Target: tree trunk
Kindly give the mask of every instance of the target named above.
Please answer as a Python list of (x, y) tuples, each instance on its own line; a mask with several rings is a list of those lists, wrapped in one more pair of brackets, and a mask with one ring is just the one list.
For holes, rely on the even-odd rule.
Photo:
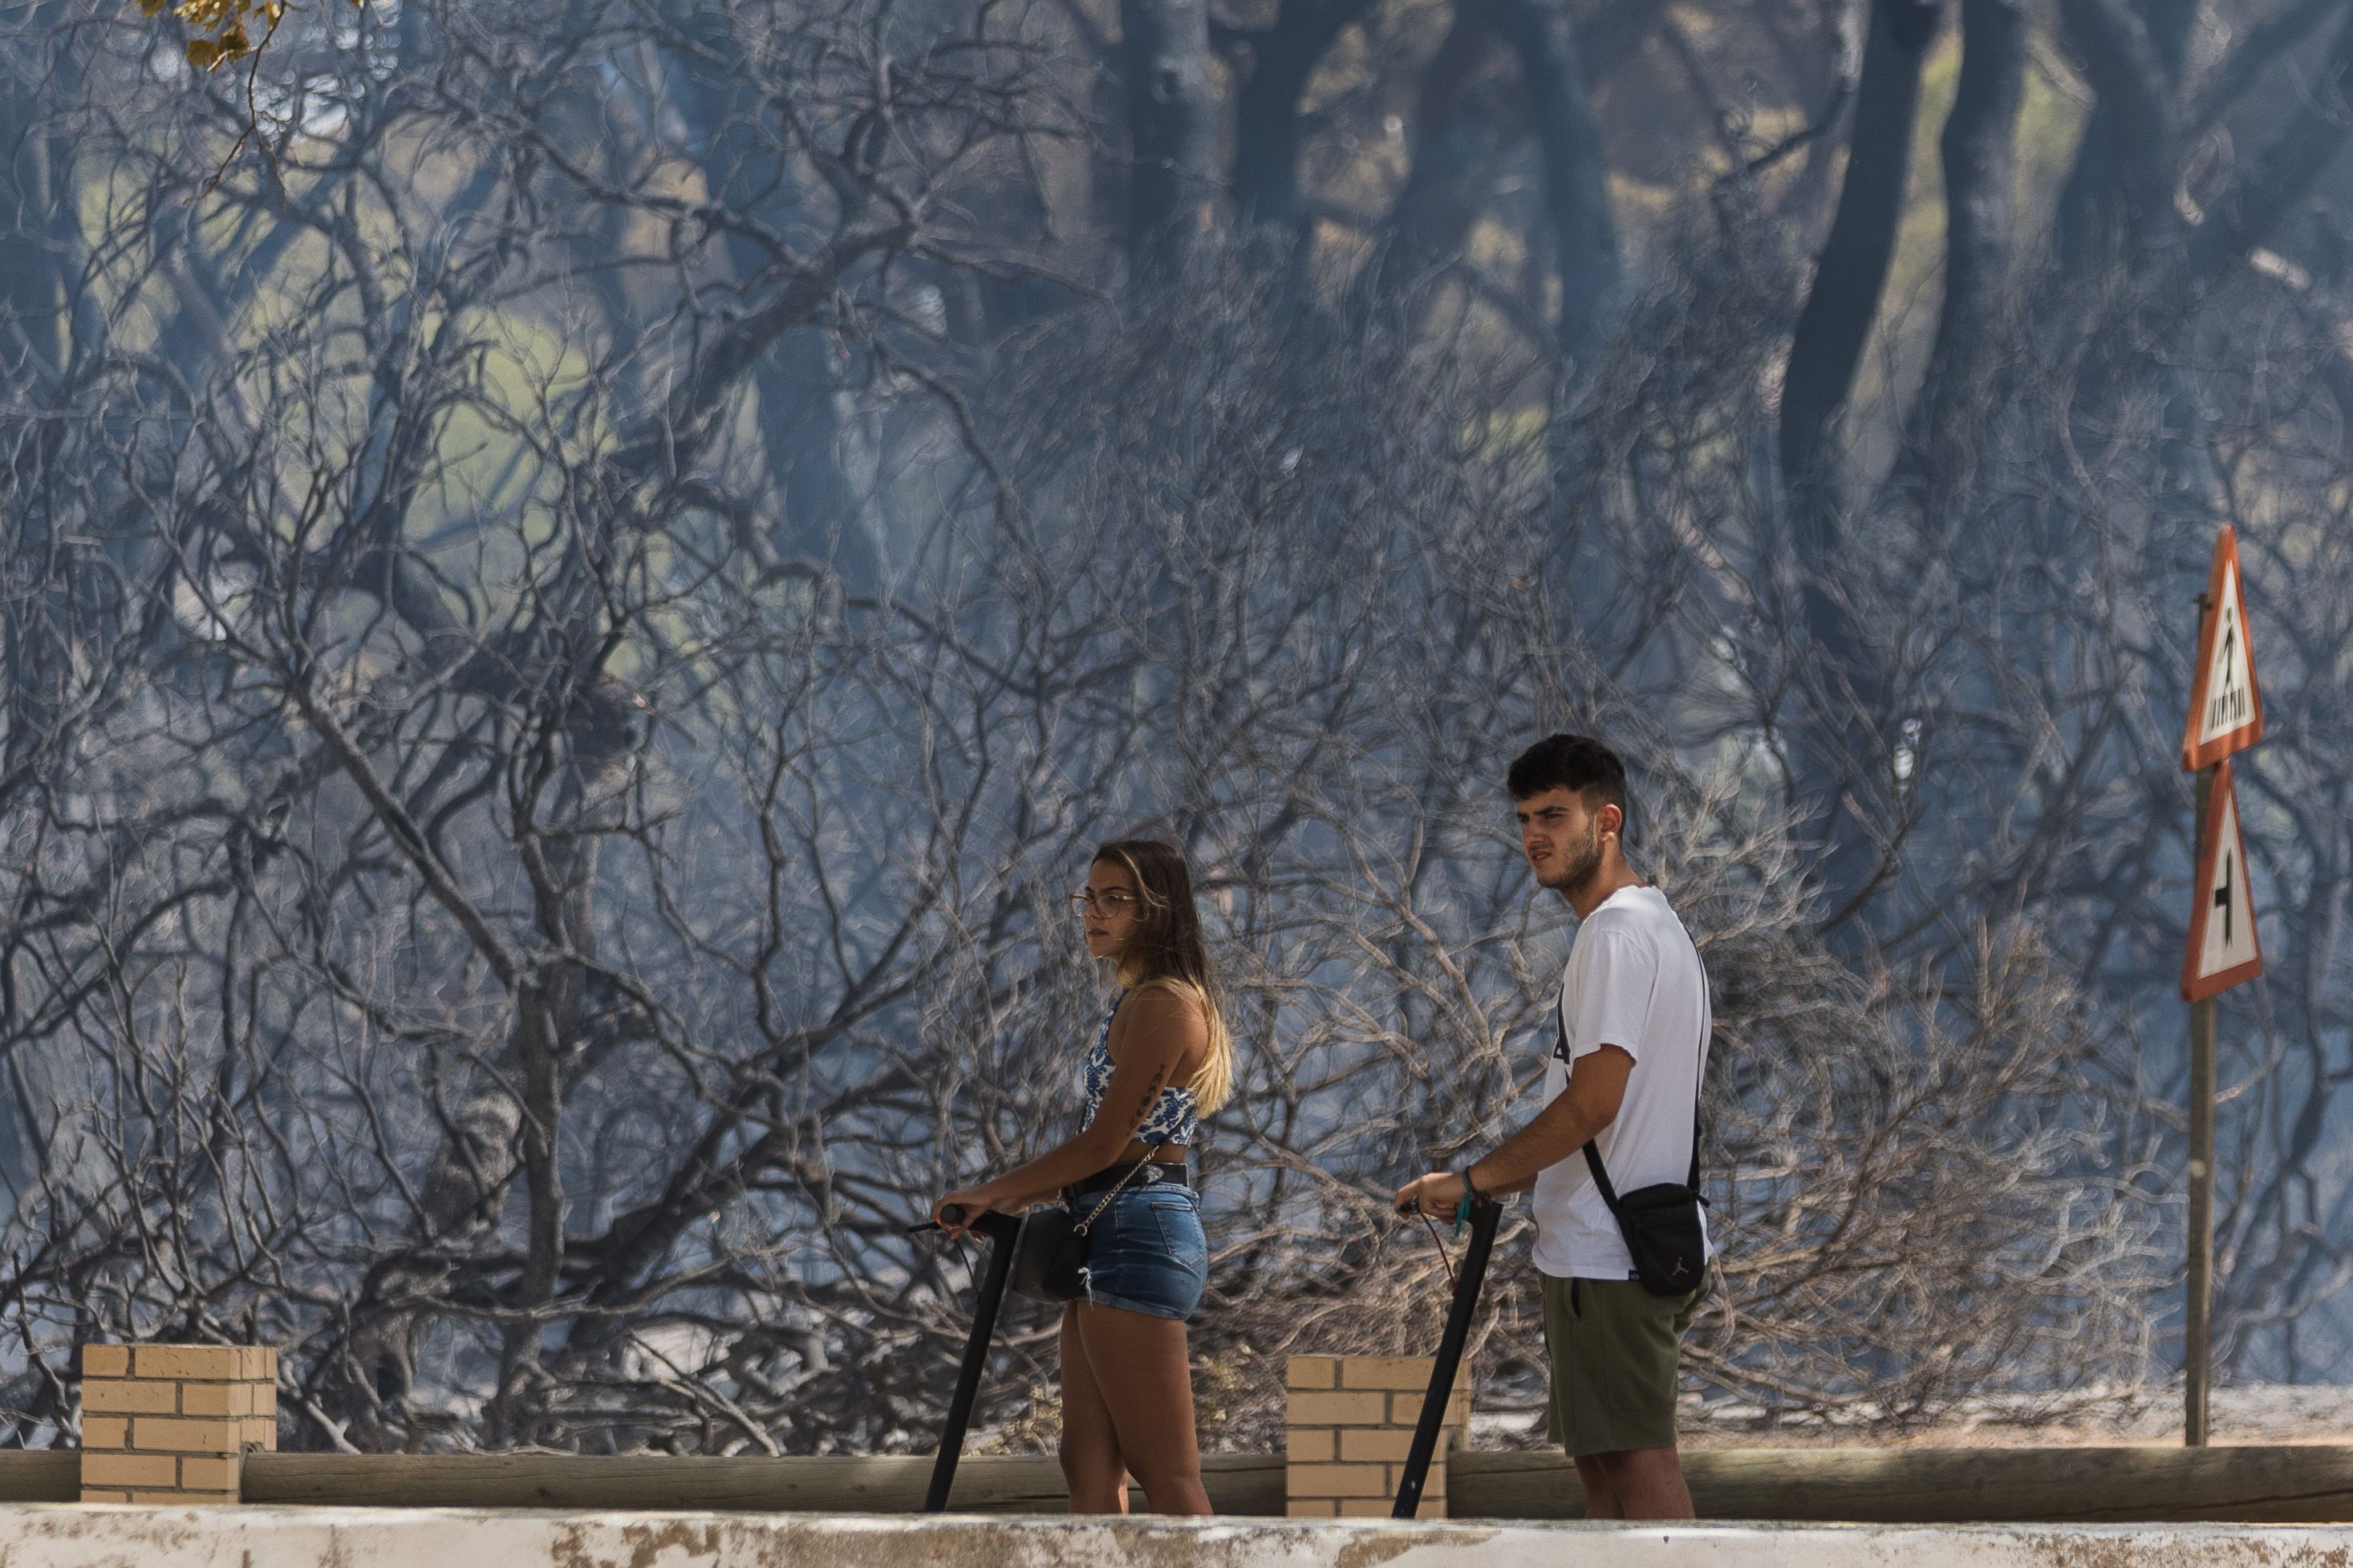
[(2169, 4), (2155, 13), (2167, 30), (2158, 31), (2123, 0), (2062, 0), (2061, 10), (2071, 38), (2081, 53), (2099, 100), (2062, 195), (2058, 229), (2062, 268), (2071, 276), (2088, 277), (2119, 256), (2137, 272), (2179, 227), (2172, 198), (2180, 163), (2179, 118), (2168, 58), (2178, 65), (2187, 41), (2182, 9)]
[[(883, 576), (879, 531), (852, 470), (865, 468), (824, 330), (806, 327), (782, 332), (755, 371), (763, 457), (782, 512), (767, 541), (777, 554), (824, 563), (855, 595), (879, 593)], [(765, 110), (754, 92), (718, 77), (707, 63), (688, 58), (677, 67), (679, 108), (697, 132), (691, 139), (707, 185), (723, 207), (758, 220), (776, 234), (789, 234), (801, 204), (796, 174), (776, 156), (775, 138), (761, 132)], [(751, 235), (730, 233), (725, 246), (739, 281), (751, 291), (774, 260)], [(679, 13), (673, 24), (694, 36), (708, 58), (729, 58), (730, 40), (712, 18)]]
[(1122, 0), (1123, 43), (1121, 51), (1133, 158), (1128, 241), (1132, 275), (1140, 281), (1161, 281), (1180, 274), (1188, 258), (1212, 226), (1216, 108), (1208, 69), (1208, 9), (1206, 0)]
[[(0, 132), (11, 150), (5, 179), (0, 184), (0, 365), (19, 398), (52, 386), (63, 368), (67, 341), (66, 274), (78, 247), (61, 216), (70, 212), (71, 173), (69, 157), (46, 136), (26, 127), (18, 114), (0, 108)], [(16, 100), (27, 105), (36, 100), (27, 93)]]
[[(2172, 155), (2170, 147), (2156, 149), (2132, 143), (2125, 124), (2146, 115), (2130, 110), (2114, 81), (2102, 86), (2061, 195), (2056, 227), (2063, 270), (2074, 276), (2116, 257), (2134, 226), (2133, 193), (2145, 190), (2152, 178), (2146, 163), (2152, 151)], [(2168, 102), (2183, 78), (2190, 31), (2196, 19), (2197, 0), (2154, 0), (2139, 14), (2114, 6), (2115, 17), (2107, 22), (2070, 14), (2067, 22), (2080, 50), (2106, 57), (2116, 46), (2103, 36), (2119, 26), (2138, 32), (2145, 40), (2137, 69), (2164, 85), (2161, 97)], [(2116, 67), (2101, 64), (2094, 68), (2094, 82)], [(2168, 166), (2166, 178), (2168, 204), (2172, 169)]]
[[(523, 1106), (520, 1142), (527, 1191), (527, 1244), (510, 1306), (525, 1313), (543, 1311), (554, 1301), (564, 1254), (562, 1173), (558, 1149), (562, 1112), (560, 1065), (564, 1045), (549, 985), (536, 982), (522, 987), (513, 998), (517, 1012), (515, 1044), (520, 1061)], [(510, 1321), (502, 1335), (500, 1386), (485, 1411), (492, 1441), (501, 1446), (526, 1446), (543, 1440), (534, 1426), (542, 1407), (539, 1347), (546, 1324), (533, 1316)]]
[(1923, 465), (1931, 507), (1941, 506), (1969, 472), (2004, 331), (2014, 242), (2013, 191), (2017, 127), (2022, 98), (2030, 21), (2022, 0), (1961, 0), (1963, 58), (1954, 105), (1940, 140), (1947, 226), (1943, 301), (1926, 376), (1915, 410), (1910, 448)]
[(782, 500), (782, 514), (770, 535), (779, 557), (798, 556), (828, 565), (850, 595), (871, 596), (883, 591), (885, 574), (880, 521), (870, 499), (875, 461), (871, 442), (862, 437), (846, 390), (838, 385), (830, 358), (830, 333), (809, 327), (783, 333), (757, 373), (763, 453), (772, 483)]
[(1843, 584), (1856, 578), (1840, 523), (1838, 471), (1831, 432), (1847, 400), (1879, 306), (1902, 219), (1925, 52), (1937, 27), (1938, 9), (1917, 0), (1874, 0), (1852, 128), (1850, 156), (1836, 213), (1795, 331), (1784, 378), (1779, 437), (1791, 557), (1807, 644), (1803, 656), (1812, 710), (1800, 724), (1792, 760), (1801, 807), (1826, 844), (1815, 873), (1833, 925), (1852, 912), (1883, 869), (1871, 826), (1883, 816), (1888, 744), (1873, 726), (1890, 721), (1878, 660)]
[(1597, 91), (1645, 51), (1665, 16), (1664, 0), (1613, 0), (1612, 4), (1587, 16), (1577, 26), (1577, 39), (1588, 92)]
[[(1832, 476), (1824, 445), (1831, 426), (1850, 396), (1861, 356), (1876, 316), (1902, 219), (1925, 52), (1938, 22), (1936, 5), (1916, 0), (1874, 0), (1851, 134), (1851, 153), (1836, 213), (1793, 337), (1781, 398), (1779, 441), (1784, 483), (1793, 499), (1827, 493)], [(1828, 551), (1826, 540), (1808, 553), (1810, 569)]]
[(1496, 28), (1515, 54), (1526, 87), (1533, 126), (1546, 174), (1546, 193), (1561, 298), (1556, 341), (1574, 376), (1589, 373), (1615, 322), (1622, 285), (1621, 267), (1608, 194), (1606, 156), (1588, 91), (1576, 29), (1566, 0), (1495, 0), (1493, 15)]
[(81, 242), (75, 201), (73, 139), (64, 124), (44, 122), (45, 107), (66, 100), (80, 79), (80, 68), (59, 0), (33, 5), (0, 5), (0, 146), (6, 153), (0, 164), (0, 374), (15, 390), (13, 402), (53, 384), (68, 354), (69, 294), (79, 271)]
[(1285, 243), (1294, 245), (1307, 237), (1308, 225), (1301, 205), (1298, 164), (1301, 148), (1300, 110), (1309, 79), (1339, 32), (1365, 10), (1370, 0), (1284, 0), (1271, 26), (1251, 37), (1252, 68), (1236, 96), (1236, 148), (1231, 185), (1236, 220), (1243, 227), (1265, 226), (1283, 231)]
[(1492, 196), (1493, 175), (1504, 149), (1492, 94), (1472, 89), (1494, 58), (1496, 40), (1484, 0), (1464, 0), (1455, 7), (1449, 31), (1419, 81), (1417, 105), (1409, 131), (1409, 168), (1377, 248), (1356, 280), (1356, 306), (1366, 311), (1401, 301), (1426, 302), (1435, 276), (1460, 255), (1468, 234)]
[[(54, 111), (78, 89), (83, 71), (63, 3), (0, 5), (0, 374), (13, 416), (26, 416), (61, 398), (72, 361), (96, 349), (100, 324), (86, 285), (72, 134)], [(89, 661), (79, 644), (111, 637), (115, 595), (102, 584), (79, 582), (73, 553), (54, 529), (39, 476), (64, 428), (61, 421), (21, 418), (0, 451), (0, 481), (16, 508), (16, 581), (0, 606), (0, 700), (7, 712), (0, 735), (0, 764), (14, 772), (39, 748), (64, 743), (56, 724)], [(0, 1106), (0, 1172), (15, 1194), (27, 1194), (45, 1181), (72, 1196), (71, 1207), (89, 1202), (105, 1178), (90, 1132), (89, 1097), (69, 1043), (47, 1038), (25, 1041), (11, 1055)]]

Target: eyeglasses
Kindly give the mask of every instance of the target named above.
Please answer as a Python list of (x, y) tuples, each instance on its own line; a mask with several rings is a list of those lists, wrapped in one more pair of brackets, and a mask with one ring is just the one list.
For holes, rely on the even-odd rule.
[(1139, 901), (1132, 893), (1120, 889), (1109, 890), (1099, 897), (1091, 888), (1071, 894), (1067, 900), (1073, 913), (1082, 918), (1090, 913), (1105, 916), (1132, 914), (1139, 907)]

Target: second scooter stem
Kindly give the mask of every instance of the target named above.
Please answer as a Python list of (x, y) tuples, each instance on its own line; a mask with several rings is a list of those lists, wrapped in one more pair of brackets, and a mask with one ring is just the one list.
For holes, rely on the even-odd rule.
[(1477, 1305), (1502, 1211), (1500, 1204), (1491, 1201), (1472, 1205), (1470, 1238), (1457, 1279), (1441, 1342), (1396, 1496), (1392, 1518), (1409, 1521), (1416, 1516)]

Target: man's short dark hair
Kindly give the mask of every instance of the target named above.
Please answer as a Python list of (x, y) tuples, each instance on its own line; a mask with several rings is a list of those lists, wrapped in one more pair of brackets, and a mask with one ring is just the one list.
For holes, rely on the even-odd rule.
[(1514, 800), (1525, 800), (1551, 789), (1566, 788), (1578, 793), (1588, 811), (1598, 811), (1602, 805), (1616, 805), (1624, 815), (1628, 812), (1626, 769), (1619, 756), (1605, 744), (1588, 736), (1557, 732), (1532, 745), (1511, 763), (1506, 778), (1506, 788)]

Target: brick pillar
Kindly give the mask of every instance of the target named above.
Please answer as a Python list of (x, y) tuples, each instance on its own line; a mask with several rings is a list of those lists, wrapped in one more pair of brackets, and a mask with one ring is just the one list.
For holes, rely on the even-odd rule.
[(242, 1454), (248, 1448), (275, 1449), (278, 1352), (269, 1347), (152, 1344), (88, 1344), (82, 1348), (81, 1500), (86, 1502), (233, 1503), (239, 1501)]
[[(1434, 1357), (1290, 1356), (1287, 1372), (1287, 1512), (1308, 1517), (1388, 1516), (1434, 1366)], [(1417, 1516), (1429, 1520), (1447, 1517), (1446, 1464), (1449, 1452), (1468, 1433), (1469, 1387), (1467, 1367), (1459, 1372)]]

